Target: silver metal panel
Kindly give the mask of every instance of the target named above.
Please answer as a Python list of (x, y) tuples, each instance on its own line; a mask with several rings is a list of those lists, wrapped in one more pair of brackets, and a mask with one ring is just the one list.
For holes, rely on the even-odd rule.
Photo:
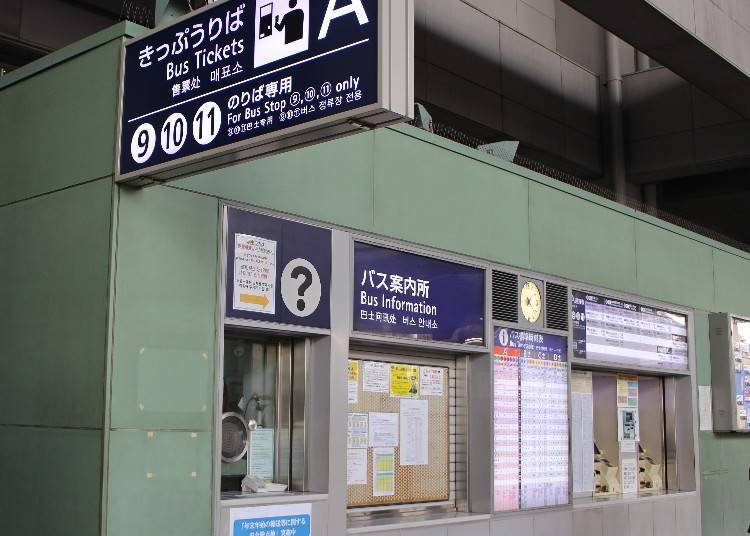
[(709, 314), (710, 353), (712, 398), (713, 422), (714, 432), (726, 432), (737, 431), (737, 410), (735, 388), (733, 351), (731, 342), (732, 336), (731, 315), (724, 313)]
[(534, 527), (534, 519), (533, 515), (528, 513), (520, 515), (509, 515), (495, 518), (491, 520), (490, 529), (491, 536), (532, 536)]
[(327, 456), (329, 471), (328, 491), (329, 497), (329, 536), (346, 534), (346, 514), (347, 492), (346, 464), (341, 461), (346, 460), (347, 450), (347, 400), (348, 382), (346, 373), (349, 354), (349, 338), (352, 311), (351, 294), (351, 283), (352, 279), (350, 259), (351, 246), (349, 233), (333, 230), (332, 237), (331, 324), (331, 329), (329, 365), (329, 446)]
[(310, 343), (308, 339), (298, 339), (293, 342), (292, 357), (291, 385), (292, 389), (291, 412), (291, 445), (290, 490), (297, 491), (309, 491), (306, 485), (306, 446), (307, 440), (306, 433), (307, 415), (306, 410), (309, 400), (309, 383), (308, 372), (310, 368)]
[(697, 419), (695, 412), (696, 408), (694, 378), (690, 377), (675, 378), (676, 415), (675, 428), (677, 455), (677, 491), (696, 491), (698, 464), (696, 456), (697, 445), (696, 447), (697, 436), (695, 432)]
[(278, 346), (278, 358), (276, 409), (275, 459), (275, 475), (274, 482), (290, 485), (291, 461), (290, 442), (292, 427), (292, 349), (290, 341), (279, 341)]
[(664, 383), (665, 436), (665, 458), (666, 482), (668, 490), (675, 490), (679, 489), (678, 476), (677, 451), (676, 416), (677, 391), (675, 378), (665, 378)]
[(603, 536), (603, 517), (602, 510), (597, 508), (587, 508), (585, 509), (577, 509), (573, 511), (573, 534), (576, 536)]
[(628, 515), (630, 531), (630, 536), (644, 536), (654, 534), (653, 513), (655, 508), (659, 505), (652, 502), (635, 502), (628, 505)]
[(538, 512), (534, 514), (534, 536), (573, 536), (573, 512), (570, 510), (558, 510), (549, 512)]
[(469, 416), (468, 423), (468, 467), (469, 471), (468, 484), (469, 511), (477, 513), (491, 513), (493, 509), (493, 469), (493, 428), (491, 424), (493, 420), (493, 382), (492, 355), (483, 355), (469, 358), (467, 363), (468, 401)]

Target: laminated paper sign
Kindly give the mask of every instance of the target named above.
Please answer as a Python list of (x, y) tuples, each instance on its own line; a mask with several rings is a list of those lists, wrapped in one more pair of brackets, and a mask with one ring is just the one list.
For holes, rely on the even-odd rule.
[(348, 360), (348, 404), (356, 404), (358, 401), (359, 370), (359, 362), (354, 360)]
[(428, 367), (421, 367), (420, 372), (420, 388), (422, 396), (443, 396), (444, 368)]
[(419, 393), (419, 367), (410, 365), (391, 365), (390, 374), (390, 394), (393, 397), (408, 398), (416, 398)]
[(250, 235), (237, 233), (235, 237), (234, 278), (234, 309), (239, 310), (274, 315), (275, 311), (276, 273), (276, 241)]
[(387, 363), (367, 361), (363, 365), (363, 391), (368, 392), (374, 392), (389, 393), (389, 383), (390, 365)]

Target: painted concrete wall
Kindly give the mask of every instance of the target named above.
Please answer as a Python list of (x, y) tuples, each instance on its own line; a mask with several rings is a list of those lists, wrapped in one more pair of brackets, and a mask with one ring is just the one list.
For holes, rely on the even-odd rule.
[[(0, 85), (0, 129), (5, 166), (0, 196), (0, 298), (11, 315), (0, 322), (3, 404), (0, 413), (2, 491), (0, 517), (13, 534), (36, 534), (54, 520), (60, 532), (76, 526), (76, 534), (96, 534), (100, 520), (109, 535), (174, 533), (207, 536), (211, 521), (211, 472), (213, 391), (219, 198), (234, 200), (396, 238), (696, 308), (698, 382), (709, 384), (707, 311), (730, 311), (750, 315), (750, 256), (536, 174), (407, 126), (385, 129), (199, 175), (164, 186), (135, 191), (111, 186), (118, 48), (111, 42), (24, 80)], [(750, 457), (748, 440), (701, 432), (704, 535), (730, 535), (746, 530), (750, 485), (745, 479)], [(47, 110), (74, 126), (68, 129), (48, 121)], [(36, 514), (41, 505), (52, 512), (47, 521)], [(38, 107), (41, 96), (51, 100), (49, 107)]]

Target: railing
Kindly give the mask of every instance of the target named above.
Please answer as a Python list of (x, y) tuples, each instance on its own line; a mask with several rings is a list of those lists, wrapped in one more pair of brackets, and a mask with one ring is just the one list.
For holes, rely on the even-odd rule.
[[(750, 253), (750, 245), (671, 213), (645, 203), (639, 199), (627, 197), (625, 205), (632, 209), (652, 216), (687, 230), (746, 252)], [(613, 190), (536, 160), (516, 154), (511, 163), (513, 163), (559, 181), (612, 201), (616, 201), (616, 196)], [(487, 143), (487, 141), (430, 118), (430, 126), (433, 133), (442, 137), (475, 149)], [(409, 123), (415, 126), (419, 126), (416, 120)]]

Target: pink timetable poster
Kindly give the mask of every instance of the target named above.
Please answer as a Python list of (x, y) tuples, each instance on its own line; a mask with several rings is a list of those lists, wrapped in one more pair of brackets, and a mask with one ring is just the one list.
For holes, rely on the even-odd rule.
[(501, 348), (496, 346), (493, 358), (494, 368), (494, 511), (518, 510), (519, 506), (519, 470), (520, 466), (518, 452), (520, 435), (519, 430), (519, 375), (518, 362), (519, 350), (514, 348)]
[(567, 504), (569, 500), (568, 407), (568, 381), (567, 342), (566, 337), (499, 328), (495, 332), (493, 358), (494, 392), (494, 511), (505, 511)]

